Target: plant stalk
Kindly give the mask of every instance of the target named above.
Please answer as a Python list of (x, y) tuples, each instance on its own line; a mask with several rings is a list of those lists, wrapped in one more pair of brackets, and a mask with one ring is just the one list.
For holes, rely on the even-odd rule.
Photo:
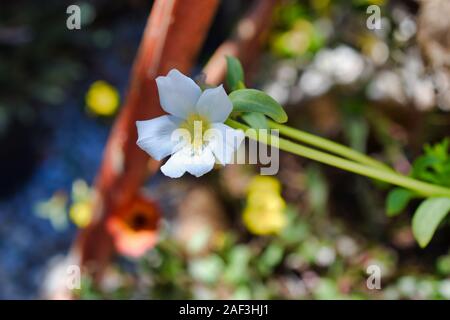
[(310, 145), (346, 158), (372, 167), (392, 172), (394, 170), (387, 165), (366, 155), (343, 145), (315, 135), (284, 125), (275, 122), (271, 120), (267, 120), (270, 128), (279, 130), (280, 134), (285, 136)]
[[(252, 130), (247, 126), (234, 120), (229, 119), (225, 123), (233, 128), (243, 130), (248, 137), (255, 140), (263, 143), (267, 143), (282, 150), (313, 160), (332, 166), (351, 172), (374, 179), (412, 190), (425, 197), (432, 196), (441, 196), (450, 197), (450, 189), (421, 181), (399, 174), (392, 170), (389, 171), (371, 166), (367, 166), (362, 164), (320, 151), (310, 148), (282, 138), (275, 137), (265, 131), (260, 132)], [(278, 146), (273, 142), (278, 140)]]

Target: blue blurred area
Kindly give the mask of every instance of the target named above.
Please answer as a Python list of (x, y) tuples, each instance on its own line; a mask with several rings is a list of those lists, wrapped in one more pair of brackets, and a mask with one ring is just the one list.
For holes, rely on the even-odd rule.
[(97, 123), (93, 120), (87, 120), (82, 110), (73, 101), (67, 101), (62, 108), (48, 110), (45, 117), (52, 128), (52, 137), (48, 143), (45, 159), (39, 164), (31, 178), (18, 193), (9, 199), (0, 203), (0, 213), (2, 222), (0, 226), (0, 298), (34, 298), (40, 285), (47, 260), (53, 255), (67, 251), (75, 231), (73, 227), (63, 231), (56, 231), (52, 226), (49, 221), (36, 216), (34, 207), (37, 202), (50, 198), (56, 190), (64, 190), (69, 193), (74, 179), (81, 178), (92, 181), (101, 159), (102, 150), (107, 137), (108, 127)]
[[(94, 68), (89, 69), (79, 83), (75, 83), (69, 94), (61, 104), (55, 106), (42, 104), (38, 106), (38, 118), (32, 128), (45, 127), (49, 134), (40, 135), (37, 140), (38, 156), (32, 161), (36, 163), (33, 172), (19, 187), (17, 192), (0, 200), (0, 299), (29, 299), (38, 297), (40, 287), (48, 262), (53, 256), (66, 253), (76, 232), (74, 225), (62, 231), (55, 230), (49, 220), (37, 217), (35, 207), (38, 202), (48, 200), (56, 191), (62, 191), (69, 195), (74, 180), (82, 178), (91, 185), (101, 161), (103, 150), (113, 119), (100, 119), (89, 116), (85, 110), (84, 96), (90, 84), (99, 79), (104, 79), (115, 86), (123, 97), (127, 83), (132, 60), (138, 45), (146, 20), (146, 15), (143, 11), (140, 20), (126, 16), (114, 23), (111, 32), (113, 38), (111, 48), (91, 50), (90, 63)], [(18, 166), (17, 170), (26, 170)], [(33, 134), (31, 129), (26, 134)]]

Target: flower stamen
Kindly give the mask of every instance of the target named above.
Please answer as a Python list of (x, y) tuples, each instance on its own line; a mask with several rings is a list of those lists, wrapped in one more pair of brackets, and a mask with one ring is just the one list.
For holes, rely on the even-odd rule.
[(186, 120), (181, 123), (180, 128), (185, 129), (189, 132), (190, 136), (190, 144), (192, 145), (194, 153), (199, 154), (202, 150), (206, 143), (206, 140), (204, 140), (204, 134), (210, 127), (210, 123), (208, 119), (204, 116), (197, 114), (190, 114), (186, 119)]

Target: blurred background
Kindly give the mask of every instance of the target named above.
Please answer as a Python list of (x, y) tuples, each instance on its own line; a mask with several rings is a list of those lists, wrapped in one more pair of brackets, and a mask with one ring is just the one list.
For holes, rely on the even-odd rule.
[[(83, 277), (81, 288), (73, 293), (79, 299), (121, 298), (172, 299), (178, 298), (218, 299), (450, 299), (450, 243), (448, 222), (440, 228), (427, 248), (420, 249), (412, 236), (410, 219), (418, 202), (412, 201), (408, 207), (395, 217), (386, 217), (385, 201), (388, 186), (282, 152), (279, 174), (272, 177), (259, 177), (257, 166), (232, 165), (197, 179), (188, 176), (173, 181), (158, 172), (147, 181), (143, 189), (153, 199), (140, 207), (144, 214), (157, 209), (162, 215), (157, 244), (139, 249), (125, 241), (100, 284), (95, 285), (90, 277)], [(0, 299), (31, 299), (40, 297), (52, 284), (55, 267), (68, 252), (79, 229), (86, 227), (91, 220), (92, 185), (100, 165), (108, 134), (125, 96), (132, 65), (153, 1), (77, 1), (81, 14), (81, 30), (66, 29), (67, 9), (71, 1), (18, 1), (0, 3)], [(258, 58), (248, 77), (250, 85), (265, 91), (284, 106), (292, 126), (338, 141), (386, 162), (406, 174), (427, 143), (437, 143), (450, 136), (450, 45), (449, 26), (450, 4), (445, 0), (416, 1), (410, 0), (282, 0), (272, 12), (273, 20)], [(198, 75), (217, 47), (233, 33), (239, 20), (255, 1), (230, 0), (221, 2), (192, 74)], [(381, 268), (381, 290), (370, 290), (366, 284), (370, 264)], [(372, 30), (366, 27), (369, 5), (377, 5), (381, 12), (380, 28)], [(124, 231), (119, 226), (116, 232), (133, 242), (139, 228)], [(450, 187), (450, 178), (440, 182)]]

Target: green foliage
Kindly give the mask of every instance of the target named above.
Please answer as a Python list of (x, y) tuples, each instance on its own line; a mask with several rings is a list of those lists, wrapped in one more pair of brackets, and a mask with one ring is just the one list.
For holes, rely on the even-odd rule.
[[(226, 80), (228, 88), (232, 91), (240, 90), (245, 88), (244, 72), (241, 64), (239, 60), (231, 56), (227, 56), (227, 71)], [(241, 116), (242, 120), (246, 123), (251, 127), (257, 129), (268, 129), (269, 127), (266, 118), (264, 114), (257, 111), (253, 111), (249, 112), (243, 112)], [(238, 101), (242, 92), (239, 94), (233, 94)]]
[(310, 7), (298, 1), (290, 1), (279, 7), (275, 13), (275, 24), (272, 32), (270, 46), (272, 51), (276, 56), (296, 58), (296, 57), (309, 58), (313, 54), (321, 49), (327, 43), (327, 34), (320, 26), (320, 21), (318, 24), (317, 13), (327, 11), (330, 3), (322, 2), (311, 2)]
[(410, 200), (414, 198), (414, 193), (409, 190), (401, 188), (395, 188), (388, 193), (386, 204), (386, 211), (388, 216), (391, 217), (396, 216), (404, 210), (408, 204)]
[(423, 248), (427, 246), (441, 221), (443, 220), (450, 210), (450, 198), (429, 198), (422, 202), (416, 211), (413, 218), (412, 225), (413, 233), (420, 246)]
[(212, 284), (216, 282), (222, 274), (224, 270), (225, 266), (223, 261), (221, 257), (213, 254), (213, 255), (192, 260), (189, 264), (189, 272), (193, 278), (200, 281), (205, 283)]
[[(251, 127), (257, 129), (268, 129), (269, 127), (265, 115), (260, 111), (254, 110), (256, 111), (245, 112), (245, 102), (241, 100), (246, 98), (252, 99), (252, 95), (248, 91), (244, 92), (234, 93), (234, 91), (239, 90), (245, 89), (244, 71), (241, 64), (239, 60), (231, 56), (227, 56), (227, 71), (226, 80), (228, 88), (233, 92), (230, 94), (230, 98), (233, 96), (236, 100), (238, 105), (240, 105), (242, 109), (239, 111), (244, 111), (241, 115), (242, 120), (246, 123)], [(255, 102), (257, 103), (263, 103), (269, 99), (262, 100), (262, 94), (255, 95), (255, 99), (260, 99)], [(268, 108), (272, 108), (275, 110), (277, 107), (272, 106), (274, 101), (269, 101)], [(236, 112), (236, 106), (234, 102), (233, 103)]]
[(352, 115), (348, 115), (343, 129), (345, 133), (350, 144), (350, 147), (358, 151), (362, 152), (366, 152), (366, 147), (369, 131), (368, 123), (361, 117)]
[(230, 93), (229, 96), (233, 104), (233, 111), (239, 113), (244, 112), (258, 112), (263, 114), (271, 118), (275, 121), (281, 123), (286, 122), (288, 118), (282, 106), (272, 98), (268, 95), (262, 91), (254, 89), (240, 89)]
[(426, 145), (424, 149), (425, 154), (416, 159), (413, 164), (412, 176), (419, 179), (444, 186), (450, 187), (450, 155), (449, 151), (450, 139), (446, 138), (440, 143), (433, 145)]
[(438, 258), (436, 265), (437, 271), (441, 274), (445, 276), (449, 276), (450, 274), (450, 254), (448, 254)]
[(276, 9), (276, 22), (279, 27), (283, 27), (287, 28), (292, 26), (295, 22), (302, 18), (307, 17), (307, 11), (305, 7), (301, 3), (292, 1)]
[(241, 118), (251, 127), (257, 129), (269, 129), (266, 117), (261, 113), (255, 112), (250, 112), (242, 115)]
[(281, 262), (283, 257), (284, 251), (282, 246), (275, 242), (272, 242), (264, 251), (261, 256), (258, 262), (258, 268), (263, 276), (267, 276), (272, 273), (274, 268)]
[(228, 258), (229, 264), (224, 275), (225, 281), (232, 284), (236, 284), (245, 283), (250, 277), (250, 273), (249, 266), (252, 256), (252, 254), (248, 246), (242, 245), (236, 245), (228, 254)]
[(326, 212), (329, 194), (329, 188), (326, 179), (321, 171), (317, 165), (313, 164), (308, 167), (306, 172), (307, 174), (308, 196), (309, 203), (313, 211), (322, 214)]
[[(426, 299), (438, 299), (449, 298), (446, 288), (450, 282), (428, 274), (417, 274), (409, 269), (407, 277), (402, 275), (395, 252), (379, 244), (361, 242), (338, 224), (326, 225), (320, 215), (304, 217), (293, 207), (289, 207), (289, 225), (279, 237), (259, 237), (248, 240), (238, 239), (236, 231), (226, 232), (214, 250), (192, 255), (183, 250), (182, 245), (164, 236), (156, 248), (143, 258), (135, 272), (121, 270), (123, 278), (115, 289), (102, 289), (93, 287), (83, 280), (82, 290), (75, 293), (82, 299), (131, 299), (228, 299), (357, 299), (366, 298), (405, 299), (419, 298)], [(370, 264), (378, 264), (382, 270), (383, 290), (368, 292), (366, 288), (367, 273), (365, 268)], [(437, 261), (437, 267), (441, 276), (446, 276), (449, 269), (448, 255), (444, 255)], [(366, 262), (361, 262), (362, 256)]]
[(239, 60), (233, 57), (229, 56), (226, 57), (227, 63), (227, 69), (226, 80), (228, 88), (232, 91), (245, 88), (245, 85), (244, 74), (242, 66)]
[[(413, 164), (411, 175), (415, 178), (432, 183), (448, 187), (450, 186), (450, 155), (449, 153), (450, 139), (446, 138), (441, 142), (434, 145), (426, 145), (424, 148), (424, 154), (416, 159)], [(440, 223), (446, 216), (450, 209), (450, 198), (430, 198), (423, 201), (414, 214), (412, 225), (414, 237), (422, 248), (427, 246)], [(386, 211), (388, 216), (394, 216), (399, 214), (416, 195), (411, 191), (401, 188), (395, 188), (388, 195), (386, 203)]]
[(314, 298), (317, 299), (322, 300), (326, 300), (343, 299), (343, 296), (340, 294), (339, 289), (336, 282), (332, 280), (328, 279), (322, 279), (319, 283), (317, 288), (314, 293)]

